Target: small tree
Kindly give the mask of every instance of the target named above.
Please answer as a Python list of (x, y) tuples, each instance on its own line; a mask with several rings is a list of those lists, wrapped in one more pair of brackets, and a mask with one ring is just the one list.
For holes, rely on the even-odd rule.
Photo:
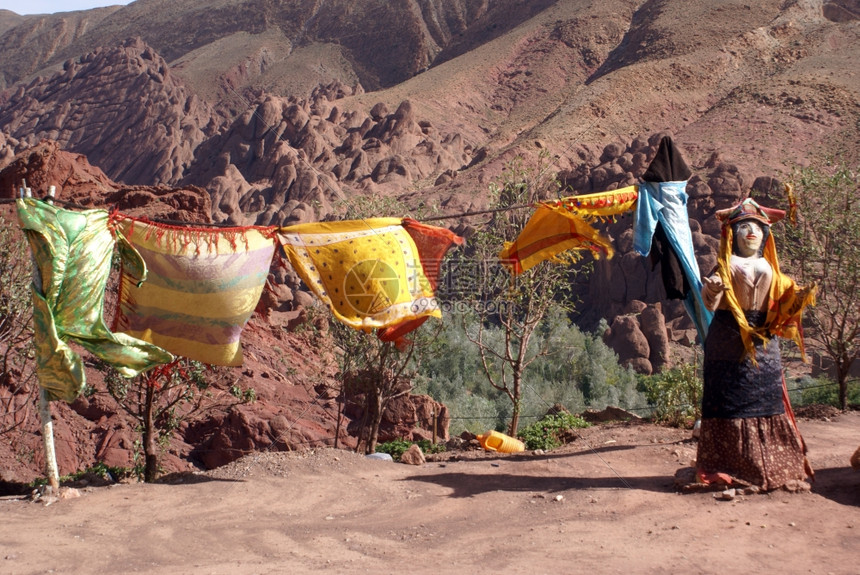
[(804, 314), (810, 328), (806, 332), (807, 338), (820, 345), (825, 355), (832, 360), (839, 389), (839, 404), (844, 411), (847, 407), (848, 377), (852, 366), (860, 353), (860, 190), (857, 171), (833, 163), (822, 166), (798, 169), (791, 176), (799, 214), (797, 225), (785, 224), (787, 241), (781, 246), (786, 266), (801, 285), (815, 283), (818, 287), (815, 305)]
[(331, 329), (340, 351), (338, 376), (342, 383), (344, 396), (363, 398), (363, 414), (359, 429), (357, 450), (363, 450), (367, 454), (374, 453), (378, 442), (379, 432), (384, 412), (390, 401), (408, 394), (412, 391), (412, 379), (414, 372), (410, 367), (416, 348), (414, 339), (401, 350), (392, 342), (384, 342), (372, 335), (358, 331), (343, 324), (335, 323)]
[[(627, 409), (638, 409), (646, 404), (645, 395), (637, 390), (636, 372), (619, 364), (617, 354), (605, 344), (600, 335), (584, 333), (564, 315), (560, 308), (546, 317), (532, 339), (534, 349), (546, 349), (546, 355), (537, 358), (529, 367), (520, 402), (521, 411), (520, 422), (541, 415), (554, 405), (562, 405), (572, 413), (578, 413), (588, 407), (599, 409), (611, 405)], [(447, 405), (452, 418), (451, 429), (452, 436), (465, 430), (482, 434), (490, 424), (494, 429), (505, 429), (510, 421), (512, 403), (506, 394), (492, 387), (482, 369), (479, 348), (466, 338), (466, 332), (477, 333), (476, 318), (474, 314), (464, 320), (447, 323), (429, 351), (423, 355), (415, 387)], [(504, 329), (499, 326), (484, 327), (486, 343), (501, 343), (504, 339)]]
[[(464, 325), (468, 337), (479, 349), (482, 368), (491, 385), (509, 397), (513, 407), (508, 432), (516, 437), (520, 417), (525, 371), (535, 360), (550, 353), (549, 345), (535, 345), (533, 336), (544, 324), (553, 309), (572, 312), (574, 304), (570, 287), (580, 274), (587, 273), (588, 266), (575, 267), (558, 263), (543, 263), (515, 276), (501, 270), (498, 254), (505, 241), (513, 241), (525, 226), (532, 213), (525, 208), (538, 201), (558, 197), (560, 186), (556, 178), (547, 172), (547, 156), (541, 155), (536, 168), (525, 168), (521, 157), (509, 164), (498, 182), (490, 186), (491, 206), (495, 211), (491, 219), (470, 240), (471, 256), (480, 268), (481, 283), (470, 293), (462, 293), (470, 302), (478, 317), (471, 330)], [(504, 332), (501, 341), (487, 336), (489, 326), (500, 326)], [(552, 338), (546, 337), (541, 340), (548, 343)]]
[(242, 390), (234, 385), (227, 390), (216, 390), (210, 379), (226, 379), (228, 368), (208, 367), (199, 362), (186, 359), (180, 359), (168, 364), (158, 366), (135, 378), (127, 379), (106, 364), (99, 363), (106, 373), (105, 379), (108, 392), (125, 412), (137, 421), (141, 435), (143, 456), (142, 474), (145, 482), (155, 482), (159, 473), (159, 457), (162, 449), (182, 422), (216, 409), (226, 409), (239, 403), (252, 401), (256, 398), (253, 390)]
[(0, 216), (0, 435), (21, 426), (26, 420), (34, 415), (35, 398), (38, 387), (35, 375), (35, 363), (33, 359), (32, 299), (30, 286), (32, 281), (32, 266), (29, 250), (23, 237), (16, 227)]

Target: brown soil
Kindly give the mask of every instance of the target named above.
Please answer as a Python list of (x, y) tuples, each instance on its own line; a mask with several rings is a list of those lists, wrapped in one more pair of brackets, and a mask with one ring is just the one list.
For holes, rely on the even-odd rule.
[(856, 573), (860, 524), (860, 473), (849, 466), (849, 458), (860, 442), (860, 411), (798, 420), (816, 476), (811, 492), (740, 495), (730, 500), (718, 492), (678, 493), (673, 476), (689, 466), (697, 448), (688, 431), (645, 423), (606, 423), (587, 429), (572, 443), (552, 452), (502, 455), (458, 450), (418, 467), (369, 459), (350, 452), (327, 449), (298, 453), (257, 453), (210, 472), (171, 476), (159, 484), (119, 484), (61, 489), (63, 497), (7, 497), (0, 500), (0, 573), (306, 573), (324, 571), (339, 573), (644, 573)]

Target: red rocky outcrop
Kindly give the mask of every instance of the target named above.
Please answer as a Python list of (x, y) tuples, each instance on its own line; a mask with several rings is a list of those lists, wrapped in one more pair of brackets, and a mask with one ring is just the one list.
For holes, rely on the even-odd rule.
[[(413, 441), (434, 439), (434, 423), (435, 425), (435, 439), (440, 442), (448, 441), (449, 437), (450, 414), (446, 406), (427, 395), (417, 395), (407, 394), (390, 400), (383, 414), (377, 441), (381, 443), (403, 438)], [(361, 422), (365, 420), (363, 408), (364, 394), (349, 397), (345, 412), (352, 421), (349, 428), (351, 434), (357, 436), (360, 432)]]
[(99, 168), (90, 164), (84, 155), (63, 151), (57, 141), (43, 140), (36, 145), (18, 153), (0, 173), (0, 197), (10, 198), (17, 197), (19, 189), (24, 181), (36, 197), (45, 197), (51, 185), (55, 187), (56, 198), (80, 206), (91, 208), (117, 209), (128, 215), (186, 222), (206, 223), (211, 221), (209, 195), (205, 190), (194, 186), (175, 188), (164, 186), (128, 186), (113, 181)]

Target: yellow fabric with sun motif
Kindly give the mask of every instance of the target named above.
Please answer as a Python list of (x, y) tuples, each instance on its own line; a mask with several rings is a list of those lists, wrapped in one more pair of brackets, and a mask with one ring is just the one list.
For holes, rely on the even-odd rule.
[(399, 218), (373, 218), (371, 219), (301, 224), (280, 229), (279, 237), (285, 253), (296, 272), (319, 299), (326, 303), (338, 320), (354, 328), (367, 331), (426, 316), (442, 317), (430, 283), (424, 273), (416, 245)]

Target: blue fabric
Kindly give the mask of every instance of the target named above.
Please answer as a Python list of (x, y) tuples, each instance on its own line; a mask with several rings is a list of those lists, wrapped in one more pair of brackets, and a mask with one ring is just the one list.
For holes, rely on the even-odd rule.
[(663, 206), (652, 196), (653, 183), (643, 182), (639, 184), (639, 196), (634, 213), (633, 236), (634, 242), (633, 247), (641, 256), (649, 256), (653, 237), (658, 221), (658, 215)]
[(701, 294), (702, 284), (698, 264), (695, 258), (687, 210), (686, 180), (673, 182), (639, 182), (639, 197), (634, 215), (633, 234), (634, 248), (641, 256), (649, 256), (653, 237), (658, 221), (663, 227), (666, 235), (682, 266), (684, 274), (691, 288), (684, 301), (685, 306), (697, 329), (700, 338), (703, 343), (707, 336), (708, 327), (713, 317), (713, 312), (706, 309)]

